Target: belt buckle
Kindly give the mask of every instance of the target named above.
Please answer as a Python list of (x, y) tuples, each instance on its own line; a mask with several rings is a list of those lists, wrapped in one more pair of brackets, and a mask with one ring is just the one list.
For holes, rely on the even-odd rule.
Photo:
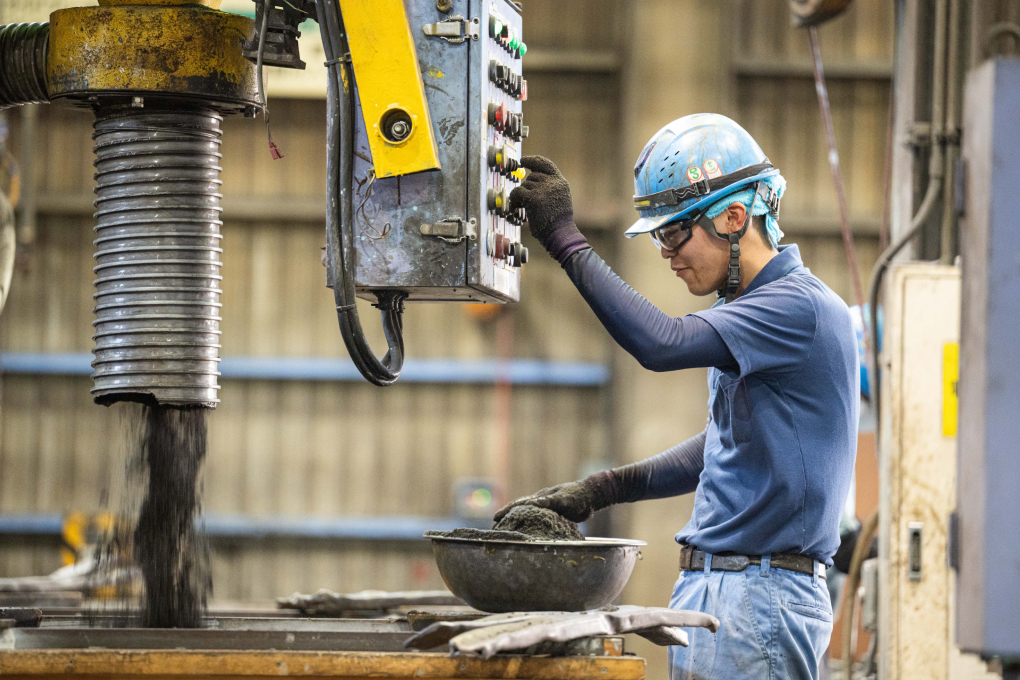
[(735, 555), (728, 558), (733, 561), (734, 571), (745, 571), (751, 564), (751, 558), (746, 555)]
[(694, 550), (692, 546), (688, 545), (684, 545), (681, 549), (679, 561), (681, 571), (691, 571), (692, 569), (691, 564)]

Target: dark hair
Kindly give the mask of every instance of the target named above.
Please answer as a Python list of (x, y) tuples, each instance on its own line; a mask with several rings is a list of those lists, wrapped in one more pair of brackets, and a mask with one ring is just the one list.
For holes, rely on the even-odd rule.
[(754, 215), (752, 218), (752, 224), (754, 228), (758, 233), (765, 244), (771, 247), (776, 247), (772, 243), (768, 232), (766, 218), (768, 216), (764, 215)]

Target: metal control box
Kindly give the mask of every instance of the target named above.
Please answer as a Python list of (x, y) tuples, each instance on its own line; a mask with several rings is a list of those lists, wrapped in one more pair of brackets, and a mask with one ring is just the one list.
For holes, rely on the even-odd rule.
[(1004, 58), (986, 61), (971, 71), (966, 85), (963, 145), (965, 200), (961, 241), (963, 281), (959, 383), (958, 519), (950, 557), (958, 570), (956, 613), (957, 641), (965, 649), (1000, 658), (1008, 673), (1020, 672), (1020, 525), (1016, 501), (1020, 487), (1020, 359), (1017, 348), (1020, 335), (1020, 239), (1015, 206), (1020, 173), (1020, 59)]
[(520, 109), (528, 91), (520, 69), (526, 46), (521, 41), (521, 11), (507, 0), (453, 0), (450, 12), (440, 12), (434, 0), (405, 0), (405, 6), (417, 54), (439, 156), (441, 168), (395, 177), (375, 177), (368, 135), (359, 104), (357, 109), (353, 231), (356, 250), (356, 287), (359, 297), (375, 301), (374, 290), (401, 290), (412, 300), (504, 302), (520, 300), (520, 267), (527, 261), (527, 251), (521, 244), (522, 214), (510, 214), (507, 209), (508, 194), (518, 184), (521, 142), (527, 135)]

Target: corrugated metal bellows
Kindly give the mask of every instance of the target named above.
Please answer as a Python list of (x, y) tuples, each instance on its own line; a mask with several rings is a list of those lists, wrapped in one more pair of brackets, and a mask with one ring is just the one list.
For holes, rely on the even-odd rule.
[(96, 181), (96, 245), (94, 386), (91, 391), (97, 404), (131, 401), (165, 405), (214, 407), (217, 402), (220, 307), (220, 184), (220, 115), (211, 109), (179, 109), (122, 108), (98, 112), (94, 126)]
[(21, 23), (17, 24), (0, 25), (0, 109), (12, 106), (30, 103), (48, 103), (46, 75), (46, 63), (49, 29), (49, 23)]

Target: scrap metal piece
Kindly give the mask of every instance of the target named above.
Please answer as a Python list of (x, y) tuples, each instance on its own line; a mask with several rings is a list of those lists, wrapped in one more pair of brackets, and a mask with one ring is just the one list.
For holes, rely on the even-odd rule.
[(0, 607), (0, 622), (0, 627), (37, 628), (42, 620), (43, 614), (41, 610), (37, 608), (14, 607)]
[(384, 611), (403, 606), (459, 606), (464, 604), (461, 600), (448, 591), (443, 590), (421, 591), (403, 591), (391, 592), (375, 590), (367, 590), (350, 594), (340, 594), (323, 588), (313, 595), (297, 593), (288, 598), (279, 598), (277, 602), (279, 609), (297, 609), (309, 616), (339, 616), (345, 612), (360, 611)]
[(447, 640), (451, 654), (469, 654), (490, 658), (498, 652), (523, 649), (545, 642), (563, 642), (587, 637), (636, 633), (657, 644), (687, 644), (687, 636), (681, 627), (705, 627), (716, 633), (720, 625), (718, 619), (702, 612), (633, 606), (623, 606), (615, 609), (573, 613), (548, 612), (499, 614), (472, 621), (438, 622), (405, 641), (405, 646), (420, 649), (434, 648)]

